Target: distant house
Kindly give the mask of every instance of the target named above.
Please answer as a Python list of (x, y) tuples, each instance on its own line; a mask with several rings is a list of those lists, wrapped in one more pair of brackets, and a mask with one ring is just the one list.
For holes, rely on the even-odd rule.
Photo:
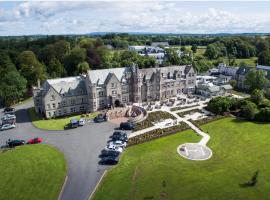
[(256, 67), (257, 70), (262, 70), (266, 72), (268, 74), (266, 76), (269, 81), (270, 81), (270, 66), (258, 65)]
[(204, 75), (205, 76), (201, 75), (202, 76), (198, 75), (196, 78), (196, 83), (197, 85), (201, 84), (205, 84), (212, 83), (217, 79), (217, 77)]
[(240, 67), (234, 67), (228, 66), (224, 63), (220, 63), (218, 66), (218, 69), (219, 73), (227, 76), (232, 76), (233, 79), (235, 79), (236, 73), (239, 68)]
[(241, 66), (241, 68), (240, 66), (238, 70), (237, 70), (235, 79), (237, 83), (236, 85), (238, 89), (243, 90), (247, 90), (250, 88), (245, 84), (246, 76), (251, 69), (251, 67)]
[(161, 47), (159, 46), (165, 47), (169, 47), (169, 43), (167, 42), (152, 42), (151, 46), (156, 47)]
[(138, 53), (138, 52), (142, 51), (147, 47), (145, 46), (129, 46), (128, 49), (129, 51), (133, 51)]
[(210, 97), (221, 96), (228, 92), (232, 90), (232, 86), (230, 85), (229, 84), (220, 86), (212, 84), (213, 83), (210, 83), (206, 84), (200, 84), (196, 86), (196, 94), (201, 95), (205, 97)]

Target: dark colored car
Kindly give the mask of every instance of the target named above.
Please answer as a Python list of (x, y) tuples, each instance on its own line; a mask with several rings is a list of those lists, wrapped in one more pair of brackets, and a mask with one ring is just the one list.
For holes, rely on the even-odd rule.
[(76, 119), (71, 119), (70, 122), (70, 128), (77, 128), (79, 125), (79, 121)]
[(99, 123), (107, 121), (106, 120), (105, 116), (101, 114), (97, 115), (94, 119), (94, 122)]
[(127, 136), (127, 134), (125, 132), (121, 131), (115, 131), (112, 136)]
[(14, 114), (15, 112), (15, 108), (10, 107), (6, 107), (4, 110), (4, 113), (7, 114)]
[(106, 156), (108, 157), (103, 157), (100, 161), (99, 163), (104, 165), (111, 164), (117, 164), (119, 160), (119, 158), (118, 157), (110, 156)]
[(118, 140), (126, 142), (128, 141), (128, 137), (125, 135), (113, 135), (112, 137), (111, 135), (111, 140), (114, 141)]
[(122, 122), (120, 125), (120, 129), (125, 130), (133, 130), (135, 127), (136, 126), (132, 123), (130, 122)]
[(24, 145), (25, 143), (25, 141), (23, 140), (10, 140), (10, 139), (6, 142), (9, 148), (12, 148), (18, 146)]
[(120, 152), (107, 150), (103, 150), (101, 153), (100, 157), (111, 157), (109, 156), (118, 157), (120, 154)]

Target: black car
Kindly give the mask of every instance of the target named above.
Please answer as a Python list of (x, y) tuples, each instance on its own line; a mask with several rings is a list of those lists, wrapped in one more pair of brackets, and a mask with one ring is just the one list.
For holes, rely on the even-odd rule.
[(122, 122), (120, 125), (120, 129), (125, 130), (133, 130), (135, 127), (136, 126), (132, 123), (130, 122)]
[(25, 141), (23, 140), (10, 140), (10, 139), (6, 142), (9, 148), (12, 148), (18, 146), (24, 145), (25, 143)]
[(119, 158), (118, 157), (110, 156), (106, 156), (108, 157), (103, 157), (100, 161), (99, 163), (104, 165), (109, 164), (117, 164), (119, 160)]
[(112, 137), (111, 135), (111, 140), (114, 141), (118, 140), (126, 142), (128, 141), (128, 137), (125, 135), (113, 135)]
[(14, 114), (15, 112), (15, 108), (10, 107), (6, 107), (4, 110), (4, 113), (7, 114)]
[(125, 136), (126, 138), (127, 134), (125, 132), (121, 131), (117, 131), (113, 132), (113, 135), (111, 136)]
[(106, 120), (105, 116), (101, 114), (100, 114), (94, 118), (94, 122), (99, 123), (107, 121)]
[(118, 157), (120, 154), (121, 153), (117, 151), (103, 150), (101, 153), (100, 157), (110, 157), (110, 156), (114, 157)]

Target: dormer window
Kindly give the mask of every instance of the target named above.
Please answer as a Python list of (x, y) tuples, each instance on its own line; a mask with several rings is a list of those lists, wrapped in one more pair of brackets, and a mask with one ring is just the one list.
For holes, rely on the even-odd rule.
[(54, 101), (55, 100), (55, 96), (53, 95), (51, 95), (51, 101)]

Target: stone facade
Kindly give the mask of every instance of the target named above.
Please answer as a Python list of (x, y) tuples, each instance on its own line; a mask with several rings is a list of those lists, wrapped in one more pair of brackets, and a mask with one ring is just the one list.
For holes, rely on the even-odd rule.
[(97, 70), (89, 70), (86, 75), (82, 75), (77, 77), (61, 78), (48, 80), (44, 83), (43, 87), (34, 89), (34, 99), (36, 111), (43, 114), (47, 118), (61, 116), (76, 113), (91, 112), (113, 106), (118, 106), (122, 104), (136, 103), (166, 99), (182, 93), (192, 93), (195, 91), (196, 77), (196, 73), (192, 66), (175, 66), (156, 68), (140, 69), (134, 65), (133, 67), (117, 68)]

